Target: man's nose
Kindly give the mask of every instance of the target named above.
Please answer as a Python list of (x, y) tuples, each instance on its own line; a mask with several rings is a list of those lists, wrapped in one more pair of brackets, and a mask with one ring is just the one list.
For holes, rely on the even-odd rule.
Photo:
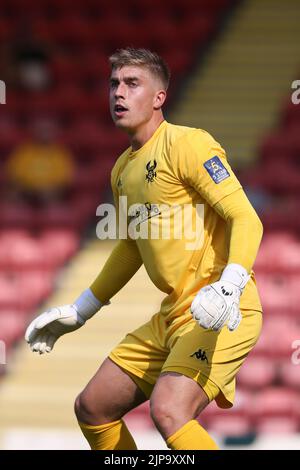
[(117, 98), (126, 96), (125, 95), (125, 85), (122, 83), (118, 83), (120, 84), (116, 87), (115, 92), (115, 97)]

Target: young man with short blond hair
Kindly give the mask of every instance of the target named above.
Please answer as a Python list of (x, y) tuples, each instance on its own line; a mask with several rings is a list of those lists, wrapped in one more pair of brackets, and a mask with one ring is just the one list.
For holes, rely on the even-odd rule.
[[(126, 197), (129, 206), (150, 208), (149, 217), (138, 219), (142, 211), (131, 215), (131, 220), (139, 220), (139, 227), (151, 224), (161, 229), (165, 216), (169, 217), (173, 235), (170, 239), (153, 237), (133, 239), (129, 237), (119, 240), (99, 275), (93, 283), (73, 304), (52, 309), (36, 318), (27, 329), (26, 338), (33, 350), (42, 353), (51, 351), (56, 340), (62, 335), (80, 327), (116, 294), (131, 278), (143, 263), (154, 284), (166, 294), (159, 311), (144, 325), (127, 335), (114, 349), (76, 400), (75, 410), (80, 426), (92, 449), (128, 450), (137, 448), (122, 418), (129, 411), (149, 399), (152, 419), (169, 447), (176, 450), (217, 449), (217, 445), (196, 419), (200, 412), (214, 399), (221, 408), (230, 408), (234, 400), (236, 374), (248, 354), (258, 339), (261, 328), (262, 310), (252, 269), (262, 235), (262, 225), (228, 163), (223, 148), (204, 130), (170, 124), (163, 118), (162, 107), (165, 101), (169, 80), (168, 68), (161, 58), (148, 50), (127, 48), (119, 50), (110, 57), (112, 69), (110, 81), (110, 110), (116, 126), (128, 134), (131, 145), (118, 159), (112, 171), (111, 180), (116, 207), (119, 211), (119, 197)], [(198, 205), (204, 208), (203, 229), (198, 243), (191, 247), (187, 236), (178, 237), (174, 235), (178, 224), (177, 211), (186, 206), (191, 207), (190, 218), (183, 223), (194, 224)], [(152, 207), (165, 207), (166, 213), (162, 210), (151, 211)]]

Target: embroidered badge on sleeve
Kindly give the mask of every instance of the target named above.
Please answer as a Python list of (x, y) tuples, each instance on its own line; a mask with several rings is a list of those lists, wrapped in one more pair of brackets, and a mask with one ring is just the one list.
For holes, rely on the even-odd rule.
[(223, 164), (218, 156), (215, 156), (205, 162), (204, 165), (210, 176), (216, 184), (218, 184), (222, 181), (230, 176), (230, 175), (228, 171)]

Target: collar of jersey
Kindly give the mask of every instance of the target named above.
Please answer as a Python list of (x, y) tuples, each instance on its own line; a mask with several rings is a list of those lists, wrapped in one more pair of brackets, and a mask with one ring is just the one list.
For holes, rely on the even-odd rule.
[(142, 147), (135, 151), (132, 151), (130, 146), (130, 152), (128, 156), (129, 158), (133, 158), (135, 157), (144, 151), (144, 149), (148, 147), (155, 139), (159, 134), (165, 127), (167, 125), (167, 121), (165, 119), (158, 127), (151, 137), (150, 138)]

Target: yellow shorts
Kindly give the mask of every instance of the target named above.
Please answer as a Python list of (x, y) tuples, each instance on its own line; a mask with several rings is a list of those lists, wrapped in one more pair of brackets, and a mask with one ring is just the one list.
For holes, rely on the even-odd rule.
[(244, 360), (259, 338), (262, 324), (262, 313), (254, 310), (241, 310), (243, 318), (239, 326), (235, 331), (231, 332), (225, 327), (219, 332), (204, 329), (193, 320), (189, 311), (169, 324), (160, 313), (155, 314), (150, 321), (129, 334), (112, 350), (109, 357), (132, 377), (145, 394), (149, 398), (160, 373), (170, 371), (180, 373), (195, 380), (204, 390), (211, 402), (214, 398), (218, 406), (222, 408), (229, 408), (233, 405), (235, 390), (235, 377)]

